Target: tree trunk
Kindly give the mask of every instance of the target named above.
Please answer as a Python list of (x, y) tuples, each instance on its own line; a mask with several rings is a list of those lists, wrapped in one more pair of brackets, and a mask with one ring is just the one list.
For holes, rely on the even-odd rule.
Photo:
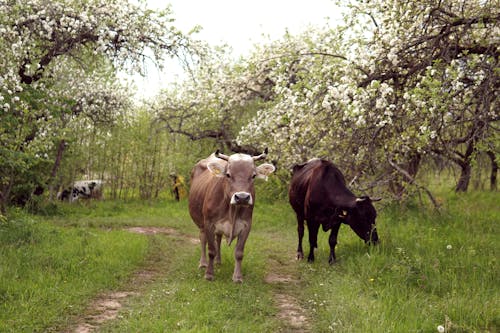
[(50, 200), (54, 199), (53, 198), (54, 190), (54, 181), (55, 179), (60, 166), (63, 154), (66, 148), (66, 143), (64, 139), (62, 139), (59, 143), (56, 157), (50, 176), (49, 183), (48, 181), (49, 186), (49, 190)]
[(455, 189), (455, 192), (467, 192), (470, 179), (471, 175), (471, 167), (470, 162), (467, 160), (461, 164), (461, 174)]
[(497, 189), (497, 180), (498, 164), (496, 161), (495, 155), (492, 151), (488, 151), (487, 154), (490, 158), (491, 164), (490, 183), (490, 190), (492, 191), (496, 191)]
[(0, 191), (0, 215), (6, 215), (6, 207), (7, 205), (3, 191)]
[(456, 161), (459, 165), (461, 169), (461, 174), (455, 189), (455, 192), (467, 192), (471, 176), (471, 169), (472, 171), (471, 162), (471, 157), (474, 151), (474, 140), (470, 140), (467, 147), (466, 151), (462, 159)]
[(13, 185), (13, 180), (12, 171), (11, 174), (9, 178), (9, 181), (0, 188), (0, 215), (6, 215), (7, 209), (9, 202), (10, 193)]

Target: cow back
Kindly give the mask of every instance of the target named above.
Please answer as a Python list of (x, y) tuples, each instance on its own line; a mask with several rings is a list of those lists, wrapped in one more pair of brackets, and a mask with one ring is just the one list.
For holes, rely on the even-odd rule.
[(306, 163), (294, 167), (292, 179), (289, 192), (289, 197), (290, 203), (296, 212), (307, 218), (308, 215), (315, 213), (321, 214), (321, 211), (326, 208), (340, 207), (351, 208), (355, 206), (356, 202), (356, 197), (346, 186), (345, 178), (337, 167), (328, 161), (319, 159), (313, 159)]

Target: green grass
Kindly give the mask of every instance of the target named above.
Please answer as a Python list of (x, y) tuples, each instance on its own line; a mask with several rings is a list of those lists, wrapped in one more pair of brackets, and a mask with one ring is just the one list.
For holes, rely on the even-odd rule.
[(23, 332), (42, 331), (48, 327), (64, 325), (70, 316), (80, 313), (86, 306), (89, 299), (95, 296), (100, 290), (116, 287), (129, 276), (131, 272), (143, 261), (148, 249), (147, 237), (135, 235), (122, 231), (109, 231), (85, 228), (62, 228), (47, 222), (34, 220), (26, 216), (15, 218), (0, 226), (0, 332)]
[[(158, 278), (129, 300), (118, 319), (108, 322), (100, 330), (104, 332), (269, 332), (286, 331), (288, 325), (278, 320), (274, 294), (284, 293), (294, 296), (305, 310), (312, 332), (437, 332), (437, 325), (444, 325), (448, 332), (500, 332), (500, 285), (498, 260), (500, 253), (498, 193), (480, 192), (457, 195), (444, 192), (438, 196), (443, 205), (440, 214), (417, 204), (403, 206), (378, 203), (378, 229), (382, 244), (369, 248), (345, 225), (340, 230), (336, 265), (328, 265), (328, 234), (320, 231), (315, 263), (294, 261), (297, 242), (295, 217), (288, 204), (281, 202), (271, 204), (257, 203), (252, 231), (246, 247), (243, 268), (244, 284), (234, 284), (231, 280), (234, 263), (233, 246), (222, 245), (222, 265), (215, 268), (215, 281), (207, 282), (198, 268), (199, 246), (182, 237), (173, 235), (143, 236), (122, 231), (127, 226), (153, 226), (173, 228), (197, 238), (197, 229), (189, 218), (186, 202), (130, 203), (102, 202), (85, 205), (60, 205), (50, 215), (33, 217), (22, 215), (0, 225), (0, 331), (43, 331), (68, 325), (98, 291), (123, 288), (129, 276), (142, 265), (154, 265), (160, 273)], [(293, 277), (296, 282), (269, 284), (263, 280), (271, 272)], [(308, 252), (307, 232), (303, 243)]]
[[(500, 315), (499, 268), (497, 260), (499, 256), (499, 213), (496, 203), (496, 194), (490, 194), (454, 196), (447, 202), (448, 210), (440, 214), (424, 209), (412, 209), (403, 211), (394, 207), (387, 207), (381, 211), (378, 221), (382, 245), (370, 249), (356, 241), (355, 236), (344, 227), (339, 238), (342, 243), (338, 247), (339, 263), (333, 267), (325, 267), (324, 263), (328, 252), (326, 234), (319, 242), (323, 257), (308, 268), (303, 268), (304, 280), (311, 281), (310, 287), (303, 295), (303, 301), (310, 297), (311, 310), (317, 312), (316, 330), (322, 331), (361, 332), (435, 332), (437, 325), (447, 322), (451, 332), (498, 331)], [(314, 294), (323, 295), (319, 302), (313, 298)]]

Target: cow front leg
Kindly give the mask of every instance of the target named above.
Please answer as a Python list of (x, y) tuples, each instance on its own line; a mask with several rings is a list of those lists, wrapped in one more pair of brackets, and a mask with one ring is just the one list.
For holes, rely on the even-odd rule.
[(241, 270), (242, 262), (244, 254), (244, 248), (247, 237), (247, 235), (241, 235), (238, 238), (234, 253), (235, 261), (235, 266), (232, 279), (234, 283), (242, 283), (243, 281)]
[(309, 222), (308, 220), (308, 229), (309, 237), (310, 251), (308, 257), (308, 262), (312, 262), (315, 260), (314, 253), (314, 249), (317, 248), (317, 237), (319, 228), (319, 224), (314, 222)]
[(221, 265), (221, 246), (222, 234), (218, 234), (217, 236), (216, 234), (216, 249), (215, 264)]
[(298, 245), (297, 250), (296, 259), (299, 260), (303, 259), (304, 257), (302, 245), (302, 241), (304, 234), (304, 218), (301, 216), (297, 215), (297, 219), (298, 227), (297, 225), (298, 239)]
[(336, 259), (335, 253), (335, 249), (337, 242), (337, 237), (340, 226), (340, 223), (335, 223), (332, 227), (331, 232), (329, 237), (330, 253), (329, 260), (329, 264), (331, 264), (335, 263)]
[(207, 265), (206, 253), (207, 241), (205, 233), (203, 230), (200, 230), (199, 237), (201, 245), (201, 255), (199, 263), (199, 268), (202, 268), (207, 267), (208, 263)]

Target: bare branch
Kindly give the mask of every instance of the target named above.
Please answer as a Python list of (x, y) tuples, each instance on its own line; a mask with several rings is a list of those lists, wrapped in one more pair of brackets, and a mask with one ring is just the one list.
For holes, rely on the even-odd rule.
[(407, 179), (408, 183), (415, 186), (419, 189), (421, 189), (425, 191), (431, 201), (433, 205), (436, 210), (439, 210), (439, 205), (435, 199), (432, 194), (427, 188), (423, 186), (418, 184), (412, 176), (405, 170), (400, 167), (389, 158), (387, 158), (388, 163), (397, 171), (401, 174)]

